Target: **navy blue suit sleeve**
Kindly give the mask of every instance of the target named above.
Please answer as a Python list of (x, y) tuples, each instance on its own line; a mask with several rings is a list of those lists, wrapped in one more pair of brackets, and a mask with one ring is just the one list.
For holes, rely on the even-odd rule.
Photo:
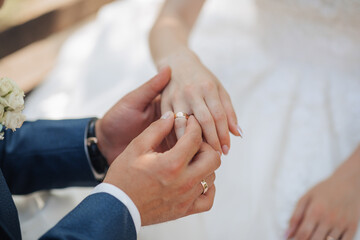
[(12, 194), (25, 194), (40, 190), (45, 190), (57, 188), (63, 188), (71, 186), (93, 186), (97, 184), (91, 171), (86, 155), (84, 147), (84, 135), (89, 119), (80, 119), (76, 120), (61, 120), (57, 121), (45, 120), (41, 120), (33, 122), (25, 122), (22, 127), (13, 133), (9, 129), (5, 133), (5, 139), (0, 142), (0, 167)]
[(90, 239), (105, 239), (110, 240), (114, 239), (121, 240), (136, 240), (136, 230), (131, 216), (125, 205), (113, 196), (107, 193), (98, 193), (90, 195), (86, 198), (72, 211), (67, 215), (56, 225), (40, 238), (40, 240), (59, 239), (83, 240)]

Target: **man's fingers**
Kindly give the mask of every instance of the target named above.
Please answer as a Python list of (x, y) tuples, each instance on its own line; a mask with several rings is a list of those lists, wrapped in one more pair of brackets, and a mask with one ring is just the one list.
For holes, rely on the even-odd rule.
[[(203, 179), (207, 185), (207, 189), (205, 195), (207, 192), (214, 184), (216, 177), (215, 173), (214, 172), (208, 176), (207, 177)], [(199, 196), (202, 195), (205, 190), (202, 184), (201, 183), (200, 181), (198, 185), (197, 183), (197, 186), (195, 190), (195, 196)]]
[(166, 112), (160, 119), (154, 122), (147, 128), (136, 138), (134, 139), (133, 144), (137, 144), (136, 145), (137, 148), (141, 148), (143, 150), (151, 150), (149, 149), (155, 150), (170, 133), (172, 130), (174, 123), (174, 116), (173, 112)]
[(215, 192), (216, 190), (215, 185), (212, 185), (205, 194), (200, 195), (194, 202), (192, 207), (190, 208), (188, 213), (187, 215), (200, 213), (203, 212), (208, 211), (212, 208), (215, 196)]
[(131, 105), (140, 110), (144, 110), (162, 91), (166, 86), (170, 80), (171, 76), (171, 69), (168, 67), (164, 67), (166, 68), (161, 69), (159, 73), (154, 77), (150, 80), (138, 88), (131, 92), (123, 98), (123, 101), (129, 102)]
[(172, 149), (165, 153), (167, 159), (172, 159), (182, 166), (189, 163), (193, 157), (198, 151), (202, 143), (202, 139), (201, 128), (199, 124), (193, 116), (190, 116), (187, 122), (187, 126), (184, 135), (180, 138)]
[(216, 93), (206, 96), (205, 99), (206, 103), (213, 118), (215, 122), (218, 137), (219, 137), (220, 142), (222, 150), (222, 151), (225, 155), (228, 154), (230, 147), (230, 137), (229, 132), (228, 121), (226, 113), (224, 110), (223, 106), (221, 103), (219, 96), (217, 92), (214, 92)]
[(198, 154), (196, 155), (190, 164), (187, 170), (188, 178), (195, 178), (195, 181), (199, 181), (200, 182), (204, 176), (207, 176), (212, 173), (221, 166), (221, 161), (220, 154), (214, 150), (206, 143), (202, 143), (201, 147)]

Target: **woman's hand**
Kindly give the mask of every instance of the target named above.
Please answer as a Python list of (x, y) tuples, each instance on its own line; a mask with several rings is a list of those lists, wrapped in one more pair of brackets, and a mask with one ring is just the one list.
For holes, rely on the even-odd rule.
[[(230, 140), (229, 131), (237, 136), (242, 136), (242, 131), (237, 122), (237, 118), (230, 98), (227, 92), (219, 81), (200, 61), (188, 48), (184, 48), (172, 54), (162, 61), (161, 65), (169, 65), (172, 69), (172, 79), (165, 89), (162, 95), (161, 108), (162, 114), (168, 111), (181, 112), (189, 114), (193, 114), (199, 122), (201, 126), (205, 140), (217, 151), (227, 154), (230, 148)], [(186, 127), (186, 120), (182, 119), (176, 119), (175, 126), (175, 130), (178, 140), (183, 134)]]
[(335, 240), (340, 239), (345, 240), (349, 240), (353, 239), (357, 230), (360, 217), (360, 169), (359, 165), (360, 159), (360, 152), (359, 150), (330, 177), (317, 185), (302, 197), (298, 203), (291, 219), (287, 239), (292, 238), (296, 240), (319, 240), (317, 239)]
[[(217, 151), (221, 153), (227, 154), (230, 147), (230, 140), (229, 131), (237, 136), (241, 136), (242, 132), (237, 124), (237, 120), (229, 95), (215, 76), (204, 66), (193, 52), (188, 48), (188, 41), (191, 30), (205, 1), (206, 0), (166, 0), (154, 25), (150, 33), (149, 40), (152, 56), (156, 65), (159, 70), (162, 66), (169, 65), (172, 70), (172, 79), (164, 91), (162, 97), (161, 110), (163, 114), (168, 111), (181, 112), (189, 114), (193, 114), (201, 124), (202, 129), (205, 140)], [(176, 133), (178, 140), (183, 134), (186, 123), (185, 119), (176, 119), (175, 125)], [(172, 139), (168, 144), (173, 145), (176, 139)]]

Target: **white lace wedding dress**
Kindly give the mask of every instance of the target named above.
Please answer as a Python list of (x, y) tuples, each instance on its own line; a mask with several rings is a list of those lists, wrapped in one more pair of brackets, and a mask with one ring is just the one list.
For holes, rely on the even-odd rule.
[[(143, 228), (138, 239), (176, 240), (180, 239), (213, 240), (224, 239), (281, 239), (287, 227), (287, 222), (298, 199), (312, 186), (329, 175), (360, 144), (360, 0), (339, 1), (333, 0), (224, 0), (220, 1), (208, 0), (193, 32), (191, 45), (206, 65), (222, 82), (231, 95), (240, 123), (245, 133), (245, 139), (232, 138), (232, 148), (217, 173), (217, 194), (214, 206), (210, 212), (159, 225)], [(55, 118), (101, 115), (124, 94), (150, 78), (155, 72), (148, 50), (147, 34), (154, 20), (160, 1), (154, 0), (127, 0), (113, 3), (102, 10), (96, 20), (76, 33), (65, 44), (56, 67), (45, 83), (34, 92), (27, 101), (26, 112), (31, 119), (40, 117)], [(56, 210), (46, 205), (55, 197), (51, 193), (42, 210), (32, 213), (32, 217), (22, 221), (23, 233), (26, 237), (30, 236), (30, 225), (43, 223), (44, 227), (38, 230), (38, 235), (56, 221), (78, 202), (78, 196), (73, 192), (66, 194), (66, 201), (58, 201)], [(20, 216), (26, 215), (26, 208), (20, 211)]]

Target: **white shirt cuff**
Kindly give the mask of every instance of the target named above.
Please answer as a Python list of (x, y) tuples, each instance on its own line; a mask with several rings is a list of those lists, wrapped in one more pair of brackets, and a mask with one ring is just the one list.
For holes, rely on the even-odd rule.
[(116, 187), (113, 185), (106, 183), (101, 183), (95, 187), (91, 193), (91, 194), (100, 193), (102, 192), (107, 193), (113, 196), (123, 203), (127, 208), (129, 211), (134, 223), (136, 229), (137, 235), (138, 235), (141, 225), (141, 219), (140, 214), (136, 206), (127, 194), (120, 189)]

